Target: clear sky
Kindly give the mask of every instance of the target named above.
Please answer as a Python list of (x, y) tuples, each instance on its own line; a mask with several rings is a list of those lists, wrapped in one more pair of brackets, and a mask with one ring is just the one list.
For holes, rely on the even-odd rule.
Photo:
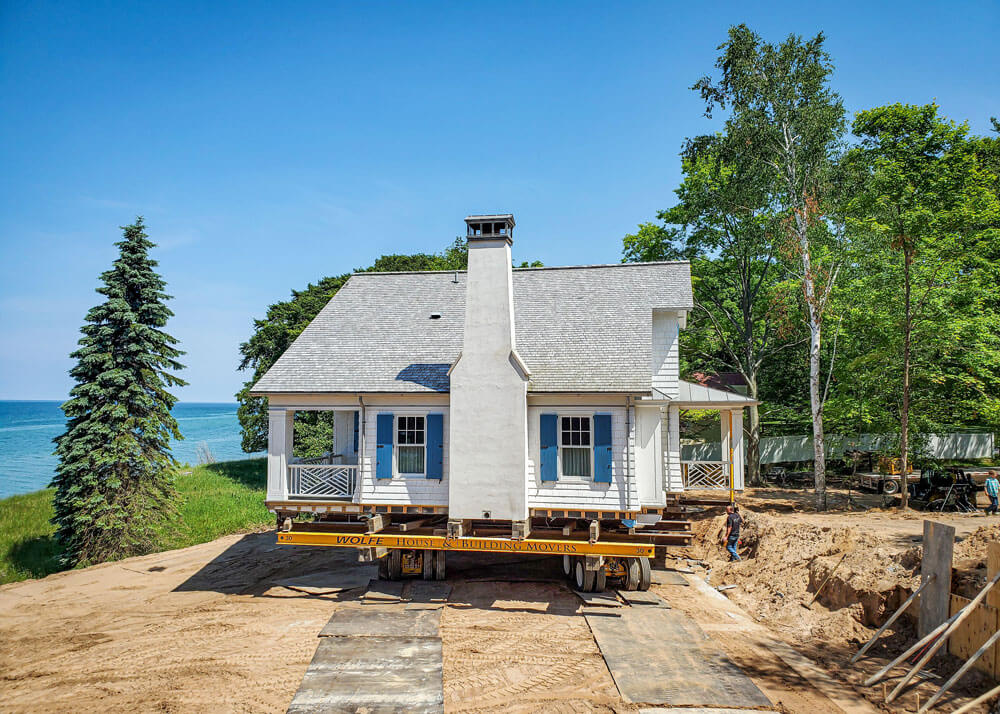
[(244, 377), (236, 371), (239, 344), (269, 304), (316, 279), (367, 265), (381, 253), (440, 251), (465, 229), (461, 218), (472, 212), (512, 212), (516, 215), (515, 260), (540, 259), (548, 265), (618, 262), (623, 235), (671, 203), (679, 176), (677, 152), (684, 138), (713, 129), (690, 85), (711, 67), (729, 25), (744, 21), (770, 40), (825, 31), (837, 68), (834, 84), (851, 111), (896, 101), (924, 103), (936, 98), (945, 114), (984, 134), (1000, 108), (1000, 2), (869, 2), (804, 3), (684, 2), (535, 2), (109, 3), (0, 2), (0, 399), (64, 399), (71, 383), (66, 373), (84, 313), (96, 300), (97, 275), (111, 263), (120, 226), (143, 213), (177, 314), (168, 327), (188, 352), (182, 401), (229, 401)]

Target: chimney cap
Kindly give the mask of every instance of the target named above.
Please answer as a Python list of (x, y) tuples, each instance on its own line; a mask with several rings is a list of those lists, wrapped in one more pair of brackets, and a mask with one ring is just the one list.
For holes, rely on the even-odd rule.
[(502, 239), (511, 240), (512, 231), (515, 223), (513, 214), (488, 214), (470, 215), (464, 219), (467, 225), (467, 238), (471, 240), (489, 240)]

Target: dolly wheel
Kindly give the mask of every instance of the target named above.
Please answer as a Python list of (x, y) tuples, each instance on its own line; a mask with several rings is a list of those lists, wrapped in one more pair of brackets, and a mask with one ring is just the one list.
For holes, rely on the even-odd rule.
[(389, 556), (387, 555), (378, 559), (377, 563), (378, 565), (378, 575), (380, 580), (389, 580)]
[(641, 575), (641, 566), (639, 562), (639, 558), (627, 558), (625, 564), (626, 574), (624, 580), (624, 589), (628, 591), (634, 591), (639, 590)]
[(638, 590), (643, 591), (649, 590), (651, 583), (651, 568), (648, 556), (638, 558), (640, 569), (640, 577)]
[(422, 576), (423, 580), (433, 580), (435, 577), (436, 553), (432, 550), (422, 550)]
[(605, 569), (602, 565), (595, 573), (594, 583), (592, 591), (596, 593), (604, 592), (606, 587), (606, 582), (607, 578)]
[(400, 580), (402, 577), (402, 551), (398, 549), (395, 549), (390, 551), (386, 558), (388, 561), (388, 580)]
[(595, 571), (587, 570), (585, 566), (585, 558), (576, 555), (573, 562), (574, 572), (574, 586), (580, 592), (592, 592), (596, 576)]
[(433, 551), (434, 569), (434, 575), (436, 580), (443, 581), (446, 577), (446, 552), (442, 550), (443, 551)]
[(572, 580), (573, 576), (573, 572), (572, 561), (571, 556), (567, 555), (562, 555), (562, 567), (564, 576), (571, 580)]

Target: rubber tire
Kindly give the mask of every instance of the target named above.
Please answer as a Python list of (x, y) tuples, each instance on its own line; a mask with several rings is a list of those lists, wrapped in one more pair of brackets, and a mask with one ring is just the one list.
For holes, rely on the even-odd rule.
[(389, 556), (387, 555), (378, 559), (377, 563), (378, 565), (378, 575), (380, 580), (389, 580)]
[(596, 573), (585, 568), (585, 557), (576, 556), (574, 560), (574, 586), (580, 592), (592, 592), (593, 590)]
[(432, 550), (422, 550), (422, 576), (423, 580), (433, 580), (435, 576), (436, 552)]
[(651, 585), (651, 565), (648, 557), (639, 557), (640, 573), (639, 585), (638, 590), (643, 591), (648, 591)]
[(434, 555), (433, 559), (434, 563), (434, 579), (437, 580), (442, 581), (446, 579), (446, 551), (433, 551)]
[(402, 579), (402, 551), (398, 549), (395, 549), (390, 551), (386, 557), (388, 561), (388, 579), (394, 581)]
[(607, 576), (604, 568), (602, 565), (595, 573), (594, 583), (592, 592), (600, 593), (605, 592)]
[(896, 481), (892, 480), (886, 480), (882, 482), (882, 493), (886, 495), (893, 495), (899, 492), (899, 485)]
[(627, 591), (634, 591), (639, 589), (641, 574), (641, 568), (638, 558), (628, 558), (626, 561), (626, 575), (624, 579), (624, 589)]
[(568, 579), (572, 580), (573, 576), (573, 567), (572, 560), (571, 556), (567, 555), (562, 555), (562, 565), (563, 575)]

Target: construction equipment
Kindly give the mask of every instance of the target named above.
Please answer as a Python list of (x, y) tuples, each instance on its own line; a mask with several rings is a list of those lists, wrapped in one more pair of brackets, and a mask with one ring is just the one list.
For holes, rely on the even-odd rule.
[(948, 468), (929, 467), (922, 469), (919, 481), (909, 484), (909, 501), (911, 506), (923, 510), (941, 512), (945, 511), (976, 512), (976, 493), (980, 488), (969, 475), (959, 468)]

